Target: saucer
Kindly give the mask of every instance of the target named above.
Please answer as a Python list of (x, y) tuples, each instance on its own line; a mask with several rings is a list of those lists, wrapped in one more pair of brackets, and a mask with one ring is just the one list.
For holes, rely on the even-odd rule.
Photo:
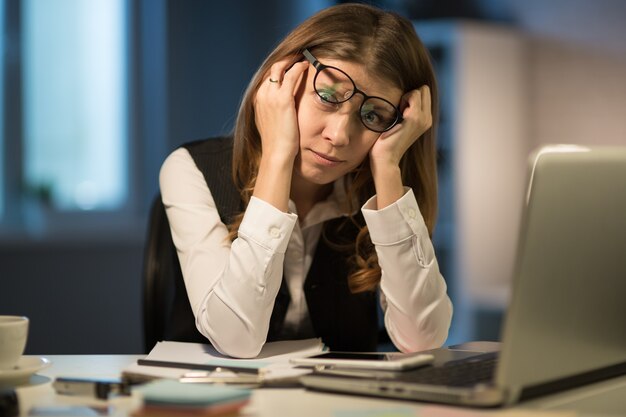
[(0, 384), (14, 383), (26, 380), (35, 373), (51, 365), (51, 361), (48, 359), (43, 357), (29, 356), (22, 356), (14, 368), (6, 370), (0, 370)]

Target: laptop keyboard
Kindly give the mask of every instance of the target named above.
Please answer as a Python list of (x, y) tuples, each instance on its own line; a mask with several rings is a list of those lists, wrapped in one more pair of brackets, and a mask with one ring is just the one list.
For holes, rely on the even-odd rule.
[(481, 383), (487, 383), (493, 380), (496, 365), (498, 361), (498, 356), (497, 352), (483, 354), (469, 358), (450, 362), (442, 366), (425, 367), (415, 371), (400, 375), (399, 379), (404, 380), (408, 382), (432, 385), (442, 385), (460, 387), (472, 386)]

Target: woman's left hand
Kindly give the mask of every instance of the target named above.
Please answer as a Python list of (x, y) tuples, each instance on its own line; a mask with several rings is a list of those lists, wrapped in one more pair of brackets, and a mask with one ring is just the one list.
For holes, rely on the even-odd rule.
[(404, 193), (401, 170), (399, 165), (402, 157), (413, 143), (432, 126), (432, 118), (430, 88), (425, 85), (420, 88), (406, 93), (402, 98), (401, 106), (403, 114), (403, 121), (387, 132), (381, 134), (370, 150), (370, 165), (376, 191), (378, 209), (385, 208), (399, 199)]
[(403, 121), (386, 132), (382, 133), (371, 149), (370, 152), (370, 160), (373, 172), (378, 168), (393, 167), (398, 167), (402, 157), (412, 144), (424, 133), (432, 126), (431, 96), (429, 87), (425, 85), (417, 89), (409, 92), (403, 95), (401, 105), (403, 116)]

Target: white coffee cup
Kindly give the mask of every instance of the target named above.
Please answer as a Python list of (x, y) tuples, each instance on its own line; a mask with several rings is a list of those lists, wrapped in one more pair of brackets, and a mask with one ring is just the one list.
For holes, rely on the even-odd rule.
[(16, 366), (25, 349), (28, 332), (29, 318), (21, 316), (0, 315), (0, 371), (5, 370), (14, 369)]

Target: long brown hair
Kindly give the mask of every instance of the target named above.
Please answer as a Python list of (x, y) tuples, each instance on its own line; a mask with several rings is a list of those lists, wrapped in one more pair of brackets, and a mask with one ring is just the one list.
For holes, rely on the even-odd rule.
[[(401, 160), (400, 166), (404, 185), (412, 188), (431, 237), (435, 223), (437, 208), (436, 125), (438, 118), (438, 97), (436, 81), (428, 52), (416, 34), (411, 22), (396, 14), (361, 4), (344, 4), (331, 7), (321, 11), (305, 21), (286, 36), (262, 64), (251, 81), (243, 97), (234, 131), (234, 144), (232, 174), (246, 207), (253, 193), (261, 156), (261, 139), (255, 124), (254, 99), (257, 90), (266, 77), (271, 66), (279, 60), (291, 57), (294, 62), (301, 60), (301, 51), (307, 47), (316, 57), (344, 60), (363, 65), (372, 74), (396, 85), (405, 93), (427, 84), (431, 90), (433, 121), (433, 126), (410, 147)], [(348, 279), (351, 290), (355, 292), (374, 290), (380, 281), (381, 272), (376, 253), (365, 225), (359, 225), (360, 230), (355, 243), (351, 245), (353, 270)], [(369, 161), (366, 157), (361, 166), (351, 173), (345, 182), (350, 203), (356, 198), (361, 205), (375, 193)], [(243, 216), (241, 212), (229, 226), (231, 239), (235, 238)]]

